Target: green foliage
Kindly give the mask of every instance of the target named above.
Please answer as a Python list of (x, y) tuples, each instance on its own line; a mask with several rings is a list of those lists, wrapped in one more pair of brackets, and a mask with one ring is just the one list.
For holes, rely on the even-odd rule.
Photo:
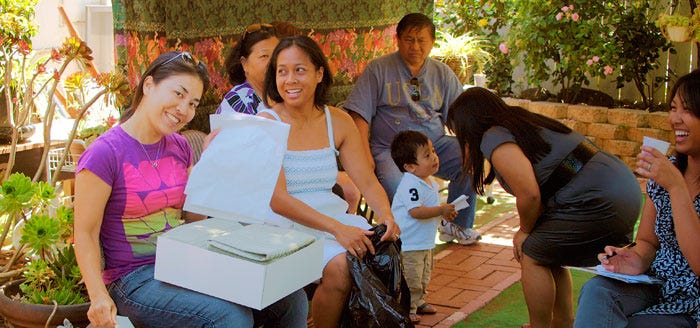
[(514, 64), (511, 55), (505, 47), (505, 37), (500, 33), (508, 24), (509, 17), (512, 15), (510, 1), (504, 0), (459, 0), (455, 1), (437, 0), (435, 4), (435, 23), (440, 30), (451, 35), (458, 36), (469, 32), (488, 41), (489, 46), (483, 49), (490, 53), (491, 59), (484, 64), (484, 71), (488, 78), (488, 87), (496, 90), (498, 94), (504, 96), (512, 94), (512, 86), (514, 82), (512, 76)]
[(52, 304), (53, 300), (62, 305), (78, 304), (87, 302), (86, 291), (85, 285), (80, 283), (81, 277), (73, 247), (71, 245), (61, 249), (56, 253), (57, 257), (54, 261), (48, 262), (40, 258), (38, 258), (28, 264), (23, 275), (26, 280), (19, 286), (23, 294), (22, 300), (28, 303), (39, 304)]
[(0, 43), (4, 46), (20, 40), (30, 44), (31, 38), (37, 33), (37, 25), (34, 19), (35, 13), (35, 7), (39, 0), (0, 0)]
[(678, 27), (691, 27), (691, 18), (687, 16), (676, 14), (668, 14), (662, 13), (658, 15), (658, 19), (655, 21), (655, 25), (660, 28), (667, 26)]
[[(72, 209), (59, 203), (54, 187), (45, 182), (33, 182), (22, 173), (13, 173), (0, 188), (0, 210), (13, 216), (18, 216), (17, 221), (23, 224), (19, 241), (30, 260), (23, 269), (22, 276), (26, 279), (20, 286), (22, 293), (21, 300), (30, 303), (51, 304), (54, 299), (60, 305), (83, 303), (87, 301), (85, 286), (80, 282), (81, 277), (72, 243), (74, 215)], [(7, 230), (12, 225), (6, 225)]]
[(0, 187), (0, 212), (14, 214), (24, 215), (23, 210), (32, 206), (36, 200), (35, 196), (36, 192), (35, 187), (30, 178), (21, 173), (11, 175)]
[(700, 10), (696, 7), (693, 11), (693, 13), (690, 18), (690, 25), (692, 30), (691, 32), (692, 36), (696, 39), (700, 34)]
[(650, 77), (649, 74), (661, 66), (659, 60), (661, 53), (669, 50), (675, 54), (675, 50), (662, 34), (657, 25), (647, 20), (646, 13), (654, 10), (648, 1), (638, 1), (624, 9), (613, 23), (615, 30), (614, 39), (617, 49), (615, 61), (621, 68), (616, 80), (618, 89), (624, 87), (625, 83), (633, 82), (642, 99), (643, 109), (651, 109), (655, 102), (653, 98), (654, 90), (669, 79), (665, 76)]
[(30, 254), (39, 256), (45, 259), (52, 246), (59, 242), (60, 234), (60, 228), (58, 220), (56, 220), (44, 214), (39, 214), (31, 217), (24, 226), (20, 242), (24, 244), (28, 245)]
[[(91, 68), (92, 51), (83, 40), (73, 37), (65, 39), (60, 48), (51, 50), (50, 55), (39, 58), (32, 50), (31, 38), (36, 33), (34, 10), (37, 0), (0, 0), (0, 88), (0, 103), (6, 108), (7, 116), (3, 124), (12, 130), (12, 144), (17, 144), (19, 137), (19, 130), (37, 120), (43, 122), (44, 140), (51, 140), (51, 127), (56, 111), (56, 102), (47, 100), (44, 109), (37, 105), (41, 99), (53, 99), (62, 81), (67, 91), (66, 106), (75, 116), (75, 123), (66, 143), (71, 144), (77, 126), (83, 119), (91, 106), (99, 99), (104, 99), (106, 104), (120, 105), (125, 99), (124, 94), (129, 93), (126, 79), (122, 74), (110, 73), (93, 76), (86, 72), (77, 72), (67, 79), (64, 77), (70, 64), (76, 64), (82, 68)], [(48, 147), (45, 147), (40, 164), (32, 180), (38, 180), (44, 170), (44, 164), (48, 155)], [(10, 154), (5, 174), (1, 180), (7, 179), (14, 165), (15, 154)], [(61, 159), (56, 170), (60, 170), (65, 159)], [(51, 184), (56, 184), (56, 174)]]
[(528, 82), (535, 86), (551, 79), (553, 83), (560, 85), (561, 90), (570, 89), (575, 92), (569, 92), (566, 101), (573, 99), (582, 86), (590, 84), (589, 77), (604, 76), (612, 74), (615, 66), (612, 56), (615, 50), (608, 41), (613, 32), (613, 27), (606, 22), (621, 8), (614, 3), (583, 0), (573, 0), (559, 7), (560, 2), (533, 0), (513, 0), (514, 15), (510, 26), (517, 26), (517, 29), (511, 29), (508, 35), (508, 45), (521, 54)]
[(487, 39), (469, 32), (456, 36), (446, 32), (439, 32), (435, 45), (436, 45), (431, 54), (441, 60), (445, 61), (452, 60), (456, 60), (460, 62), (460, 72), (455, 72), (465, 76), (468, 70), (473, 69), (478, 72), (482, 72), (485, 65), (491, 58), (491, 54), (487, 51), (491, 46)]
[(84, 141), (86, 147), (98, 137), (103, 133), (110, 129), (112, 125), (106, 124), (102, 124), (82, 129), (76, 134), (76, 138), (80, 139)]
[[(659, 29), (655, 28), (650, 17), (656, 17), (657, 6), (666, 5), (659, 0), (640, 0), (599, 2), (584, 0), (555, 1), (549, 0), (469, 0), (447, 1), (436, 1), (436, 26), (456, 36), (469, 32), (485, 37), (490, 43), (491, 60), (485, 66), (490, 88), (496, 89), (500, 95), (510, 95), (514, 83), (512, 76), (514, 66), (522, 65), (525, 73), (525, 82), (529, 85), (539, 86), (546, 82), (557, 84), (561, 90), (570, 90), (560, 94), (564, 102), (569, 102), (576, 98), (580, 89), (590, 84), (591, 79), (611, 77), (616, 78), (618, 89), (626, 83), (633, 82), (647, 107), (654, 101), (651, 97), (653, 89), (662, 83), (664, 78), (647, 76), (658, 67), (658, 59), (661, 52), (671, 49), (669, 43), (662, 39)], [(700, 22), (700, 13), (696, 13), (692, 18)]]

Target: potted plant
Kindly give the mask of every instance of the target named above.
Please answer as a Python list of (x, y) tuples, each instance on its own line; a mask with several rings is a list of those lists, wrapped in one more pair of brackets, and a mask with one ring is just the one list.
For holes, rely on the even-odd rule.
[(439, 32), (438, 37), (435, 43), (436, 47), (432, 51), (432, 56), (445, 63), (452, 68), (456, 75), (460, 78), (461, 82), (466, 84), (471, 82), (473, 72), (482, 73), (485, 65), (491, 58), (491, 54), (487, 51), (490, 46), (486, 39), (469, 32), (457, 36), (450, 33)]
[[(66, 100), (62, 105), (74, 112), (75, 119), (55, 170), (59, 171), (70, 154), (69, 150), (81, 123), (100, 102), (118, 108), (124, 101), (129, 87), (123, 75), (112, 73), (94, 75), (83, 73), (80, 68), (90, 68), (93, 53), (84, 41), (72, 37), (65, 40), (60, 48), (51, 50), (47, 55), (41, 56), (32, 50), (31, 39), (35, 32), (34, 11), (37, 0), (0, 0), (0, 91), (0, 101), (4, 106), (12, 133), (7, 165), (0, 181), (0, 244), (3, 255), (9, 254), (9, 261), (0, 263), (0, 283), (11, 280), (0, 288), (0, 311), (7, 321), (13, 322), (24, 314), (35, 321), (25, 326), (44, 326), (53, 311), (53, 326), (61, 324), (66, 317), (73, 323), (84, 321), (88, 307), (84, 302), (88, 299), (80, 282), (80, 273), (75, 262), (72, 244), (72, 211), (69, 197), (59, 197), (55, 188), (59, 175), (54, 175), (50, 181), (41, 182), (52, 142), (51, 129), (57, 110), (57, 101), (40, 102), (42, 98), (51, 99), (58, 94), (63, 94)], [(11, 174), (20, 140), (20, 127), (31, 123), (43, 124), (43, 150), (39, 165), (32, 178), (20, 174)], [(78, 317), (60, 313), (65, 309), (74, 309), (76, 305), (63, 304), (80, 303)], [(39, 313), (24, 311), (34, 305), (41, 309)], [(58, 93), (61, 84), (65, 85), (65, 93)], [(77, 64), (78, 72), (69, 74), (76, 65), (70, 64)], [(14, 242), (11, 248), (8, 242), (11, 236)], [(48, 315), (38, 314), (48, 308)]]
[[(124, 76), (120, 74), (110, 73), (92, 76), (79, 71), (66, 78), (72, 63), (84, 68), (91, 67), (92, 51), (84, 41), (73, 37), (66, 39), (60, 48), (51, 50), (50, 55), (41, 57), (32, 51), (31, 38), (35, 33), (34, 10), (37, 0), (28, 0), (16, 1), (0, 0), (0, 8), (3, 13), (0, 17), (0, 81), (0, 100), (6, 110), (7, 122), (11, 131), (10, 155), (5, 172), (0, 181), (8, 178), (14, 167), (17, 145), (21, 140), (22, 128), (30, 123), (32, 118), (37, 119), (43, 126), (45, 146), (51, 144), (51, 129), (57, 109), (57, 102), (52, 100), (58, 91), (62, 79), (66, 87), (67, 97), (64, 106), (74, 113), (75, 120), (64, 149), (69, 149), (78, 126), (93, 105), (100, 100), (117, 107), (123, 102), (128, 91), (128, 85)], [(42, 175), (50, 147), (44, 146), (40, 163), (33, 180), (38, 180)], [(41, 98), (49, 99), (42, 108), (37, 106)], [(69, 155), (67, 151), (57, 169), (60, 170), (65, 157)]]
[(6, 320), (14, 325), (25, 327), (44, 326), (47, 322), (54, 326), (62, 323), (65, 318), (75, 324), (88, 325), (86, 313), (89, 306), (86, 289), (81, 282), (81, 277), (72, 244), (73, 212), (69, 202), (63, 202), (48, 182), (34, 182), (22, 173), (14, 173), (0, 186), (0, 210), (20, 222), (14, 227), (6, 223), (2, 235), (3, 241), (11, 227), (22, 237), (13, 236), (18, 243), (12, 260), (5, 265), (9, 267), (17, 260), (25, 262), (20, 270), (21, 278), (9, 282), (0, 287), (0, 313)]
[(673, 42), (688, 42), (693, 36), (694, 31), (691, 28), (691, 19), (690, 17), (678, 14), (669, 14), (661, 13), (655, 23), (657, 27), (659, 27), (663, 35), (669, 40)]

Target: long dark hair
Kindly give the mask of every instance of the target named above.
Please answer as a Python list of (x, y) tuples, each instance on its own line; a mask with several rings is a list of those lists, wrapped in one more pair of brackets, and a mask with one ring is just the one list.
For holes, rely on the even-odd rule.
[(202, 96), (206, 93), (210, 84), (210, 80), (207, 68), (203, 63), (193, 58), (191, 54), (184, 52), (174, 51), (162, 54), (154, 60), (142, 75), (139, 83), (131, 103), (121, 115), (119, 120), (121, 124), (126, 121), (131, 117), (143, 98), (143, 88), (145, 79), (149, 76), (152, 76), (155, 83), (157, 84), (161, 81), (175, 75), (182, 74), (186, 74), (199, 77), (203, 84)]
[[(700, 118), (700, 69), (696, 69), (678, 79), (671, 90), (668, 104), (670, 108), (676, 95), (678, 95), (684, 108), (692, 113), (696, 118)], [(685, 172), (688, 164), (688, 155), (686, 154), (677, 152), (677, 161), (676, 165), (681, 172)]]
[[(484, 156), (480, 148), (484, 133), (493, 126), (502, 126), (512, 133), (518, 146), (522, 149), (525, 155), (532, 163), (536, 163), (551, 151), (551, 144), (544, 140), (539, 133), (543, 128), (562, 133), (570, 133), (572, 130), (560, 122), (542, 115), (530, 112), (518, 106), (509, 106), (499, 97), (487, 89), (476, 87), (465, 90), (449, 107), (446, 124), (449, 130), (455, 134), (460, 146), (463, 158), (462, 171), (473, 174), (472, 183), (475, 191), (483, 194), (483, 186), (493, 181), (495, 176), (492, 168), (488, 173), (488, 177), (484, 178)], [(464, 154), (468, 146), (468, 154)]]
[(299, 35), (283, 38), (274, 50), (267, 68), (264, 85), (264, 95), (263, 99), (266, 106), (270, 107), (268, 99), (280, 104), (283, 100), (276, 85), (277, 63), (279, 53), (283, 50), (295, 46), (308, 55), (310, 60), (316, 69), (323, 68), (323, 76), (321, 81), (317, 85), (314, 97), (314, 105), (318, 108), (322, 108), (328, 101), (328, 93), (333, 82), (329, 65), (325, 56), (319, 46), (314, 40), (307, 36)]
[[(276, 39), (278, 36), (275, 27), (270, 24), (253, 24), (248, 27), (241, 36), (241, 38), (237, 44), (231, 50), (224, 63), (229, 80), (232, 85), (237, 85), (246, 81), (246, 78), (240, 58), (242, 57), (247, 58), (250, 56), (253, 46), (259, 42), (265, 40), (275, 37)], [(248, 32), (251, 27), (256, 28), (255, 30)]]

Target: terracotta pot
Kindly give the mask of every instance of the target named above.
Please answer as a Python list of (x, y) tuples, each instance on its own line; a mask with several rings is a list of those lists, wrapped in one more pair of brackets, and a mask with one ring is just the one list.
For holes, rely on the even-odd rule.
[[(54, 308), (52, 305), (32, 304), (24, 303), (10, 299), (8, 295), (14, 295), (20, 292), (19, 285), (23, 280), (16, 280), (7, 283), (0, 287), (0, 314), (4, 317), (6, 322), (11, 324), (15, 327), (40, 328), (44, 327)], [(74, 327), (86, 327), (89, 323), (87, 317), (87, 313), (90, 303), (86, 303), (75, 305), (60, 305), (48, 326), (55, 327), (62, 324), (64, 319), (68, 319), (72, 323)]]

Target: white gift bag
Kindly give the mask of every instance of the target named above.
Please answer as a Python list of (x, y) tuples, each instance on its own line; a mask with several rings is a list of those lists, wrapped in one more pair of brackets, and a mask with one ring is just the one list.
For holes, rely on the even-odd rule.
[(249, 223), (259, 223), (270, 216), (270, 202), (282, 165), (283, 157), (286, 150), (289, 125), (281, 122), (247, 114), (233, 113), (210, 115), (211, 130), (221, 128), (221, 130), (203, 153), (200, 160), (192, 169), (185, 191), (187, 196), (184, 206), (184, 210), (205, 215), (222, 218), (230, 218)]

